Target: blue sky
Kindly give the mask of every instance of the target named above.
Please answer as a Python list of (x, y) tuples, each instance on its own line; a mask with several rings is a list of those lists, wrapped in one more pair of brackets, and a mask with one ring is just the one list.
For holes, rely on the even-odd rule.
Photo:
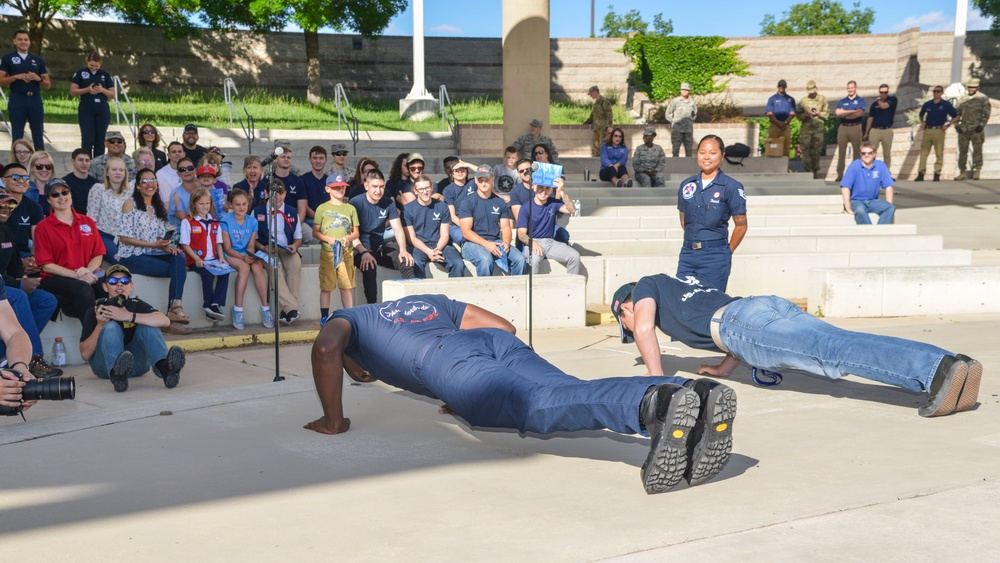
[[(676, 35), (717, 35), (731, 37), (759, 35), (761, 19), (770, 12), (779, 19), (796, 0), (759, 2), (744, 0), (715, 0), (710, 5), (712, 13), (722, 15), (713, 20), (706, 17), (704, 5), (697, 1), (629, 0), (594, 0), (595, 16), (595, 31), (600, 34), (601, 23), (611, 4), (619, 14), (638, 9), (648, 23), (656, 12), (673, 21)], [(456, 37), (499, 37), (502, 29), (501, 0), (424, 0), (425, 34), (429, 36)], [(872, 33), (895, 33), (917, 26), (924, 31), (953, 31), (956, 5), (954, 0), (861, 0), (861, 8), (871, 7), (876, 10)], [(550, 0), (551, 37), (589, 37), (591, 24), (589, 0)], [(412, 14), (409, 9), (392, 20), (384, 34), (408, 36), (412, 34)], [(967, 30), (987, 30), (991, 23), (974, 8), (969, 8)], [(846, 9), (853, 9), (854, 0), (839, 0)], [(6, 14), (16, 13), (5, 5), (0, 12)], [(86, 19), (104, 20), (109, 18), (95, 17)]]

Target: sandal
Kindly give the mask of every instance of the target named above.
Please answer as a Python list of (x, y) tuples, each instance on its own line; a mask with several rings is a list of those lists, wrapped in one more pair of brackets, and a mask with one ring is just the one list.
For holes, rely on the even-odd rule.
[(168, 319), (173, 323), (186, 324), (190, 324), (190, 317), (184, 314), (182, 306), (178, 305), (169, 308), (167, 315)]

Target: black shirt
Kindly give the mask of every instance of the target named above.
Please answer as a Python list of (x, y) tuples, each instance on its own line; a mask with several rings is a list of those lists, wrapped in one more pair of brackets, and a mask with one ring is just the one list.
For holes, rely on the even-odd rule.
[(21, 202), (15, 208), (7, 222), (7, 226), (13, 231), (15, 246), (22, 257), (30, 254), (31, 228), (37, 225), (44, 217), (41, 207), (35, 202), (26, 197), (22, 196)]
[(62, 178), (71, 189), (74, 210), (78, 213), (83, 214), (87, 214), (87, 204), (90, 190), (98, 181), (89, 175), (82, 179), (78, 178), (74, 173), (70, 173)]
[[(42, 58), (34, 54), (30, 53), (24, 56), (15, 51), (7, 54), (0, 58), (0, 71), (4, 71), (8, 77), (29, 72), (33, 72), (41, 77), (48, 73), (46, 66)], [(40, 81), (34, 81), (26, 82), (22, 80), (17, 80), (9, 85), (10, 93), (25, 94), (31, 93), (36, 96), (40, 94)]]
[(3, 285), (20, 289), (21, 282), (20, 279), (25, 275), (21, 258), (15, 247), (13, 234), (6, 224), (0, 224), (0, 274), (3, 278)]
[[(92, 84), (97, 84), (108, 90), (112, 89), (113, 85), (113, 81), (111, 75), (104, 70), (99, 69), (96, 73), (92, 73), (89, 68), (84, 68), (76, 71), (72, 77), (71, 82), (79, 87), (89, 89)], [(107, 106), (108, 100), (106, 95), (102, 94), (85, 93), (80, 96), (80, 105), (96, 106), (101, 105)]]
[(893, 124), (898, 101), (896, 97), (892, 96), (888, 96), (886, 101), (889, 105), (889, 108), (883, 109), (878, 106), (878, 100), (872, 103), (869, 110), (869, 115), (872, 119), (871, 128), (891, 128)]
[[(96, 308), (90, 308), (87, 312), (82, 321), (82, 329), (81, 342), (87, 339), (97, 327), (96, 312)], [(127, 311), (138, 314), (150, 313), (157, 311), (152, 306), (137, 298), (130, 298), (126, 302), (124, 307)], [(134, 336), (136, 329), (136, 325), (128, 321), (111, 321), (118, 323), (122, 328), (124, 332), (124, 344), (128, 345)]]
[(205, 147), (196, 144), (195, 148), (189, 149), (182, 145), (182, 146), (187, 157), (191, 159), (193, 163), (197, 168), (201, 159), (209, 151)]
[(711, 336), (710, 323), (713, 314), (723, 306), (737, 299), (715, 289), (703, 287), (697, 279), (690, 277), (684, 280), (663, 274), (642, 277), (635, 285), (632, 294), (632, 303), (637, 303), (645, 298), (652, 298), (657, 305), (655, 325), (667, 335), (693, 348), (708, 350), (718, 350)]

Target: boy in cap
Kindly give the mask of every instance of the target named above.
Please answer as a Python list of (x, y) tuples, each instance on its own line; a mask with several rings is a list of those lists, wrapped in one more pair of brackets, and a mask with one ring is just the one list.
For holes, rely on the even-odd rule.
[(348, 308), (353, 306), (353, 290), (356, 286), (354, 256), (352, 242), (360, 237), (358, 216), (355, 208), (344, 200), (348, 184), (344, 175), (332, 174), (325, 188), (330, 199), (317, 207), (312, 232), (313, 237), (322, 243), (319, 268), (321, 320), (321, 327), (329, 316), (330, 294), (332, 290), (339, 287), (340, 291), (342, 307)]

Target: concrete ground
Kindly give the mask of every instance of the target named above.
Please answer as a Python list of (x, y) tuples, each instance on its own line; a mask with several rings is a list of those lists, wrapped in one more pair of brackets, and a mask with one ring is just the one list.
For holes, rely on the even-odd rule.
[[(311, 382), (308, 343), (281, 346), (282, 383), (274, 383), (274, 349), (262, 347), (191, 353), (179, 387), (168, 391), (150, 374), (132, 381), (128, 393), (118, 394), (82, 366), (68, 370), (78, 382), (77, 400), (41, 404), (29, 411), (27, 424), (14, 417), (0, 421), (0, 561), (271, 560), (314, 561), (480, 561), (691, 560), (695, 561), (1000, 560), (1000, 463), (1000, 383), (990, 375), (1000, 359), (996, 338), (1000, 314), (869, 319), (828, 319), (840, 327), (925, 341), (978, 358), (986, 367), (977, 409), (936, 420), (917, 416), (921, 396), (852, 377), (837, 381), (788, 372), (780, 387), (755, 386), (745, 365), (729, 381), (740, 397), (732, 460), (716, 479), (695, 489), (683, 485), (666, 494), (646, 496), (638, 479), (648, 440), (601, 431), (541, 436), (472, 428), (453, 416), (437, 414), (439, 403), (375, 383), (347, 387), (344, 406), (353, 426), (347, 434), (326, 437), (300, 428), (321, 413)], [(995, 231), (999, 183), (948, 183), (900, 186), (898, 222), (918, 222), (921, 234), (946, 233), (946, 245), (995, 251), (1000, 245)], [(537, 352), (564, 370), (585, 379), (644, 373), (634, 346), (618, 344), (615, 325), (533, 333)], [(690, 376), (702, 361), (719, 357), (661, 339), (666, 372)]]

